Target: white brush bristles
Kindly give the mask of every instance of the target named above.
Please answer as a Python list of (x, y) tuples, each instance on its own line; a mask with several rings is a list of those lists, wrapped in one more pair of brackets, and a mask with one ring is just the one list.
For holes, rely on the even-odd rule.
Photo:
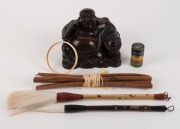
[(27, 111), (34, 110), (34, 109), (42, 107), (56, 102), (57, 101), (56, 98), (57, 94), (53, 92), (39, 91), (18, 91), (13, 93), (12, 93), (9, 98), (8, 102), (8, 106), (10, 110), (13, 110), (12, 114), (16, 114)]
[(33, 111), (39, 112), (43, 112), (54, 113), (64, 113), (65, 112), (64, 107), (64, 105), (57, 104), (53, 104), (51, 105), (50, 105), (38, 108), (34, 109)]

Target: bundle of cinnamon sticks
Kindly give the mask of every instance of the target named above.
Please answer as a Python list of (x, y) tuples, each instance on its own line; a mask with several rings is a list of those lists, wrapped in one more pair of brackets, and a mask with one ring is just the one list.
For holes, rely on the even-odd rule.
[[(103, 80), (103, 84), (102, 87), (125, 87), (142, 88), (152, 88), (152, 85), (151, 80), (152, 80), (151, 76), (143, 74), (133, 73), (116, 73), (112, 74), (101, 74)], [(75, 75), (65, 74), (47, 73), (38, 73), (34, 78), (33, 82), (34, 81), (36, 83), (46, 83), (36, 86), (36, 90), (50, 89), (52, 88), (71, 87), (82, 87), (84, 83), (84, 79), (82, 75)]]

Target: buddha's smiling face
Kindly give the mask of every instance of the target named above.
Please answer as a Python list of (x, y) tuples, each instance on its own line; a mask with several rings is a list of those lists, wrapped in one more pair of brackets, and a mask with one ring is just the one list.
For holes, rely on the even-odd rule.
[(95, 15), (95, 12), (91, 9), (83, 9), (80, 13), (79, 21), (81, 26), (82, 27), (86, 29), (91, 29), (96, 28), (97, 24), (97, 19)]

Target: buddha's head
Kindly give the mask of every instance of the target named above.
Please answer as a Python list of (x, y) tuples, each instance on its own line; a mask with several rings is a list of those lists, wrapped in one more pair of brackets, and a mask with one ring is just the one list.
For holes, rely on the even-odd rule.
[(82, 27), (86, 29), (91, 29), (96, 28), (97, 24), (97, 19), (95, 15), (95, 13), (93, 9), (86, 8), (80, 11), (79, 21), (81, 26)]

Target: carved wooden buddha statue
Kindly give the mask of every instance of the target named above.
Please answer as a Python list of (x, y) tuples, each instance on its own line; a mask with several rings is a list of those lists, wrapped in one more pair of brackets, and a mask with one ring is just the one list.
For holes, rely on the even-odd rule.
[[(121, 41), (120, 36), (115, 27), (109, 20), (108, 18), (99, 18), (95, 16), (95, 14), (94, 10), (86, 8), (80, 11), (80, 15), (78, 19), (70, 21), (63, 29), (62, 32), (62, 39), (70, 43), (76, 48), (78, 55), (79, 58), (78, 63), (76, 67), (85, 68), (91, 68), (96, 67), (100, 68), (105, 67), (117, 67), (121, 65), (120, 53), (119, 51), (121, 47)], [(75, 56), (73, 51), (68, 45), (64, 44), (63, 44), (62, 48), (63, 54), (63, 61), (62, 63), (64, 68), (70, 69), (73, 65), (75, 60)]]

